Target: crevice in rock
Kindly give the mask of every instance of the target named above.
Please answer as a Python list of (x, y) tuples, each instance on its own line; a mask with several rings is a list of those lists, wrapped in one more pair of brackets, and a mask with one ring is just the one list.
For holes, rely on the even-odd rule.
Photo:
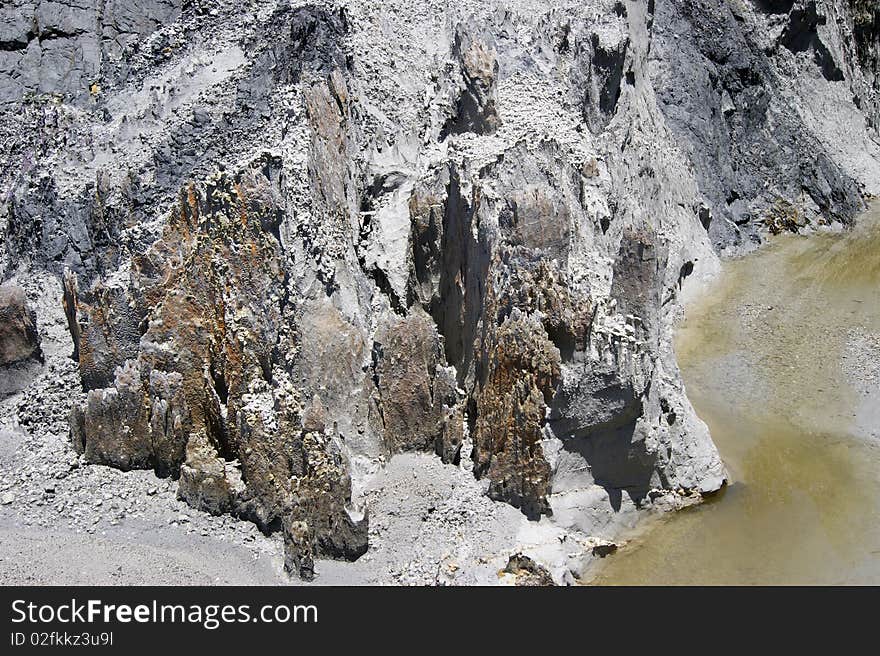
[(428, 310), (444, 339), (447, 361), (457, 368), (459, 385), (464, 381), (474, 356), (473, 349), (477, 323), (483, 307), (482, 291), (488, 264), (480, 246), (474, 239), (471, 224), (473, 211), (461, 194), (461, 183), (457, 172), (452, 168), (446, 190), (446, 199), (440, 252), (434, 255), (440, 259), (440, 275), (438, 295), (431, 303)]
[(28, 34), (28, 40), (24, 41), (18, 41), (8, 40), (6, 41), (0, 40), (0, 52), (20, 52), (26, 50), (30, 41), (33, 37)]

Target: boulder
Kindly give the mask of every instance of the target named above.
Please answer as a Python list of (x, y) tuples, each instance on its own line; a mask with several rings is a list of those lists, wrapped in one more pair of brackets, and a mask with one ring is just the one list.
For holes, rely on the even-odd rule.
[(7, 365), (31, 359), (41, 359), (40, 342), (35, 311), (28, 306), (24, 291), (18, 286), (8, 283), (0, 286), (0, 366)]

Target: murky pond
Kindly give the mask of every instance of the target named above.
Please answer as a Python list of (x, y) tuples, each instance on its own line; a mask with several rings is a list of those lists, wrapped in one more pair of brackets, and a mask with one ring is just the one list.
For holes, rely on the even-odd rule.
[(676, 338), (676, 348), (690, 400), (709, 427), (732, 477), (728, 490), (701, 506), (669, 516), (603, 563), (594, 582), (610, 584), (876, 584), (880, 583), (880, 272), (880, 207), (874, 207), (850, 233), (809, 236), (782, 235), (758, 252), (726, 263), (716, 283), (690, 308)]

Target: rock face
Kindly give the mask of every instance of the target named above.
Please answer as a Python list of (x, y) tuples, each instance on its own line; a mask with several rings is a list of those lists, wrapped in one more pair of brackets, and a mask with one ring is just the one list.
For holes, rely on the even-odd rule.
[[(176, 478), (179, 498), (211, 514), (232, 514), (284, 535), (286, 569), (312, 579), (322, 557), (356, 560), (368, 550), (369, 516), (362, 489), (389, 458), (408, 450), (433, 453), (450, 466), (470, 467), (490, 497), (581, 541), (585, 560), (647, 508), (716, 491), (727, 475), (709, 436), (685, 396), (670, 340), (684, 281), (713, 274), (718, 255), (751, 249), (768, 232), (852, 219), (879, 190), (877, 9), (857, 1), (673, 0), (665, 3), (592, 0), (547, 7), (522, 0), (446, 4), (432, 0), (384, 3), (216, 2), (211, 10), (171, 0), (148, 2), (15, 2), (0, 13), (0, 132), (3, 136), (0, 275), (42, 267), (63, 278), (63, 302), (85, 398), (70, 410), (71, 443), (91, 462)], [(540, 565), (522, 553), (510, 569), (525, 581), (544, 583), (561, 564)]]
[[(655, 29), (654, 53), (659, 71), (655, 74), (659, 105), (670, 128), (690, 152), (702, 194), (707, 198), (712, 220), (708, 230), (716, 249), (758, 238), (756, 233), (761, 224), (760, 207), (769, 208), (780, 199), (788, 200), (814, 218), (848, 220), (862, 205), (860, 188), (847, 164), (823, 152), (833, 138), (827, 130), (817, 130), (780, 100), (791, 94), (796, 98), (825, 83), (846, 87), (842, 67), (850, 66), (851, 94), (864, 95), (856, 59), (846, 53), (847, 43), (837, 20), (846, 7), (814, 1), (792, 3), (698, 2), (661, 3), (656, 6), (655, 26), (664, 25), (666, 29)], [(745, 29), (754, 12), (767, 29), (751, 33)], [(785, 71), (800, 68), (793, 84)]]
[(42, 356), (40, 348), (40, 337), (37, 330), (36, 313), (28, 305), (24, 291), (19, 287), (9, 284), (0, 285), (0, 398), (23, 388), (39, 367)]
[(159, 475), (180, 476), (179, 496), (196, 507), (215, 513), (230, 512), (252, 519), (265, 528), (292, 516), (321, 555), (357, 557), (366, 546), (366, 519), (355, 521), (346, 506), (351, 502), (350, 482), (331, 432), (314, 420), (305, 427), (298, 391), (292, 384), (298, 340), (286, 290), (278, 232), (280, 212), (278, 190), (271, 181), (273, 160), (264, 160), (239, 176), (218, 175), (201, 188), (191, 186), (181, 193), (179, 205), (159, 241), (132, 262), (128, 281), (116, 287), (93, 286), (89, 297), (76, 298), (81, 379), (89, 393), (85, 405), (73, 407), (71, 433), (74, 444), (92, 462), (124, 468), (154, 468)]
[(552, 586), (554, 583), (550, 572), (529, 557), (518, 553), (510, 557), (507, 565), (504, 570), (504, 574), (512, 574), (514, 577), (514, 585), (519, 586)]
[(447, 463), (457, 460), (462, 439), (462, 418), (457, 405), (458, 400), (454, 369), (442, 366), (445, 361), (441, 339), (430, 317), (418, 308), (405, 318), (394, 317), (377, 331), (373, 347), (377, 407), (380, 408), (384, 442), (390, 453), (414, 450), (435, 450)]
[(876, 129), (880, 120), (880, 99), (877, 92), (877, 81), (880, 74), (880, 8), (869, 0), (850, 0), (849, 4), (851, 13), (853, 29), (853, 43), (848, 46), (855, 47), (856, 55), (861, 68), (863, 80), (854, 100), (865, 112), (867, 122)]
[(75, 102), (88, 105), (91, 96), (97, 95), (102, 80), (124, 78), (131, 58), (138, 55), (140, 41), (148, 37), (162, 24), (177, 19), (181, 10), (182, 0), (150, 0), (134, 3), (123, 0), (79, 0), (72, 2), (45, 0), (10, 0), (0, 12), (0, 102), (19, 101), (23, 95), (45, 93), (66, 95)]
[(0, 367), (35, 357), (40, 358), (40, 339), (37, 331), (36, 314), (28, 305), (24, 292), (21, 288), (8, 284), (0, 286)]
[(456, 32), (453, 53), (459, 63), (462, 84), (459, 90), (454, 115), (450, 117), (441, 133), (441, 138), (451, 134), (459, 134), (468, 132), (480, 134), (491, 134), (498, 129), (499, 119), (495, 105), (496, 82), (498, 71), (497, 55), (490, 38), (476, 36), (462, 27)]

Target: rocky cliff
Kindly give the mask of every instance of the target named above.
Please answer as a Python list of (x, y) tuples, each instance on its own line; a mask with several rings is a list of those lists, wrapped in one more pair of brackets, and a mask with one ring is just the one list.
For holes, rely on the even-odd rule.
[[(356, 560), (372, 547), (371, 511), (383, 505), (374, 481), (393, 458), (416, 451), (438, 459), (437, 490), (464, 470), (488, 497), (521, 510), (522, 528), (483, 563), (527, 550), (561, 582), (570, 579), (645, 511), (681, 507), (721, 488), (727, 475), (707, 431), (686, 399), (670, 342), (684, 287), (715, 272), (719, 256), (754, 248), (768, 232), (850, 222), (880, 185), (878, 8), (861, 0), (472, 1), (340, 2), (185, 0), (13, 0), (0, 10), (1, 278), (21, 282), (33, 271), (49, 271), (63, 281), (63, 302), (82, 394), (71, 392), (70, 440), (90, 463), (154, 471), (177, 482), (179, 498), (208, 513), (236, 515), (283, 535), (286, 567), (306, 579), (321, 571), (316, 558)], [(464, 507), (446, 520), (463, 540), (476, 540)]]

